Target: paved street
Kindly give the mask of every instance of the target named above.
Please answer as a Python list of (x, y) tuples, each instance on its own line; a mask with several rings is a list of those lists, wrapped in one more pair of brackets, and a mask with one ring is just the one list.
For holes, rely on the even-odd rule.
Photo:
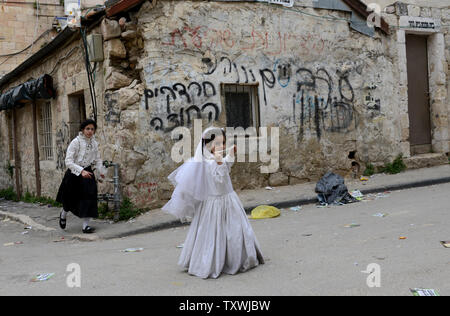
[[(450, 251), (440, 244), (440, 240), (450, 240), (450, 183), (433, 186), (392, 192), (386, 196), (372, 201), (327, 208), (318, 208), (314, 205), (303, 206), (302, 210), (297, 212), (287, 209), (277, 218), (251, 221), (262, 248), (267, 263), (246, 273), (233, 276), (225, 275), (215, 280), (203, 280), (184, 273), (176, 265), (181, 249), (176, 247), (184, 242), (188, 227), (174, 228), (120, 239), (92, 242), (69, 241), (53, 242), (61, 238), (59, 232), (41, 232), (32, 230), (23, 236), (24, 225), (11, 221), (0, 221), (0, 295), (234, 295), (411, 295), (409, 288), (421, 287), (435, 289), (442, 295), (450, 295)], [(370, 263), (377, 263), (381, 269), (381, 288), (371, 288), (365, 283), (369, 274), (362, 273)], [(70, 263), (77, 263), (81, 268), (81, 288), (69, 288), (65, 281), (70, 274), (66, 269)], [(30, 278), (41, 273), (56, 273), (49, 281), (32, 283)], [(123, 253), (124, 248), (144, 247), (144, 252)], [(344, 226), (357, 222), (359, 227), (348, 228)], [(388, 213), (386, 217), (375, 217), (375, 213)], [(18, 241), (24, 244), (4, 246), (9, 243)]]

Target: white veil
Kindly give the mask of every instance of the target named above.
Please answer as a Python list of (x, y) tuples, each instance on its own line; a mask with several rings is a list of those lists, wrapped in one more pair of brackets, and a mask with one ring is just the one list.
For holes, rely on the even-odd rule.
[(165, 212), (171, 214), (184, 221), (188, 220), (192, 218), (199, 203), (207, 199), (212, 194), (210, 180), (207, 171), (207, 161), (215, 158), (210, 151), (203, 146), (203, 139), (208, 135), (213, 134), (217, 135), (223, 132), (217, 127), (208, 127), (202, 134), (202, 138), (197, 146), (194, 157), (189, 159), (185, 163), (170, 174), (168, 178), (175, 187), (174, 191), (170, 200), (162, 209)]

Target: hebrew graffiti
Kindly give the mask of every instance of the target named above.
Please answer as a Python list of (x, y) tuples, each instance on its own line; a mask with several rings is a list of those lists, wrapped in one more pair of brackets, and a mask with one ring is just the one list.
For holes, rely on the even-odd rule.
[[(213, 102), (208, 101), (217, 95), (217, 89), (215, 85), (207, 80), (202, 82), (192, 82), (185, 84), (178, 82), (170, 86), (164, 86), (154, 89), (146, 89), (144, 92), (146, 110), (149, 110), (151, 102), (164, 102), (166, 114), (153, 117), (150, 121), (150, 126), (157, 131), (170, 132), (178, 126), (191, 126), (194, 118), (200, 118), (205, 117), (211, 122), (219, 119), (220, 110), (217, 104)], [(172, 106), (175, 101), (179, 101), (181, 105), (176, 114), (173, 110)], [(203, 101), (203, 104), (193, 104), (196, 98)], [(159, 90), (159, 98), (157, 94)]]

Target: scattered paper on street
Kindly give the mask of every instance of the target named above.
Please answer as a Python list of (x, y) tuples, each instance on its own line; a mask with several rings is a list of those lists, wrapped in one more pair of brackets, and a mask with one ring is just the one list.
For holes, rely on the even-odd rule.
[(46, 281), (53, 277), (56, 274), (54, 273), (48, 273), (44, 274), (40, 274), (35, 277), (31, 279), (31, 282), (39, 282)]
[(122, 251), (124, 252), (141, 252), (145, 249), (143, 248), (128, 248), (124, 250)]
[(361, 225), (356, 223), (352, 223), (347, 225), (343, 226), (346, 228), (351, 228), (360, 227)]
[(438, 292), (436, 290), (432, 289), (427, 289), (413, 288), (415, 289), (410, 289), (410, 290), (414, 296), (440, 296)]

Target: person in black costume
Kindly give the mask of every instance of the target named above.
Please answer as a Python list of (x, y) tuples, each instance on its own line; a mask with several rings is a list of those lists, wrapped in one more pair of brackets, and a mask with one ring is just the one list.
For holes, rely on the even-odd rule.
[(67, 150), (65, 162), (68, 169), (65, 174), (58, 192), (56, 201), (63, 204), (63, 210), (60, 215), (59, 224), (62, 229), (66, 229), (66, 217), (68, 212), (71, 212), (78, 217), (83, 219), (83, 225), (82, 229), (83, 233), (92, 233), (96, 230), (89, 225), (90, 219), (98, 217), (97, 190), (97, 185), (94, 173), (95, 168), (99, 173), (103, 179), (106, 172), (101, 160), (98, 148), (98, 144), (94, 137), (97, 127), (96, 121), (88, 120), (81, 124), (79, 134), (70, 144)]

